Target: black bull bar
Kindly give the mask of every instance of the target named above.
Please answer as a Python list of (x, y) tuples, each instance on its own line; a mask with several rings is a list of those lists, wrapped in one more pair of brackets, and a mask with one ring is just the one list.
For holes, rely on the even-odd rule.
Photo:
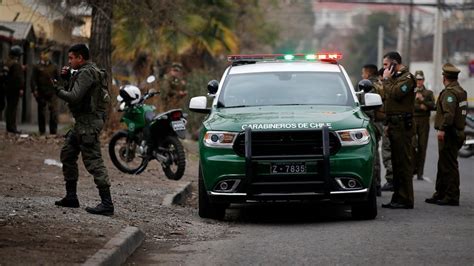
[[(245, 137), (245, 173), (246, 177), (243, 185), (246, 187), (247, 196), (253, 196), (252, 181), (255, 177), (254, 167), (257, 160), (273, 160), (296, 159), (313, 160), (318, 162), (322, 162), (318, 170), (318, 174), (320, 179), (324, 180), (324, 196), (329, 197), (331, 192), (330, 165), (330, 149), (329, 128), (326, 126), (321, 127), (323, 128), (308, 131), (308, 135), (315, 132), (321, 132), (322, 144), (322, 154), (311, 154), (289, 155), (252, 155), (252, 129), (248, 127), (244, 129)], [(320, 184), (322, 180), (315, 180), (311, 183)]]

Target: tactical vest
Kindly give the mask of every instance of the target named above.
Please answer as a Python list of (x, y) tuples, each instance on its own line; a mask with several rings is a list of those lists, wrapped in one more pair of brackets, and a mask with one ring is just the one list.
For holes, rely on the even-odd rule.
[(94, 64), (90, 63), (80, 68), (77, 73), (76, 73), (71, 77), (69, 90), (71, 90), (77, 78), (81, 73), (85, 71), (89, 71), (94, 79), (92, 86), (88, 89), (82, 100), (78, 103), (74, 104), (70, 103), (69, 106), (72, 113), (76, 116), (84, 114), (101, 113), (105, 113), (110, 102), (110, 96), (108, 90), (108, 85), (106, 76), (104, 70), (98, 69)]

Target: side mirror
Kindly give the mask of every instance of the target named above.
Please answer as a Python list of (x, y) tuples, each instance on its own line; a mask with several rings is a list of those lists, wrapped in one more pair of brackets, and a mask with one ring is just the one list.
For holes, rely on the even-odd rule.
[(358, 86), (357, 85), (358, 89), (359, 92), (363, 92), (367, 93), (373, 90), (373, 85), (371, 81), (367, 79), (362, 79), (364, 80), (359, 81)]
[(213, 95), (217, 93), (219, 85), (219, 82), (216, 80), (212, 80), (208, 82), (207, 88), (210, 95)]
[(382, 100), (380, 95), (375, 93), (367, 93), (365, 94), (364, 95), (364, 105), (362, 105), (362, 109), (364, 110), (368, 110), (375, 109), (381, 106), (382, 106)]
[(147, 77), (146, 81), (149, 85), (150, 84), (156, 81), (156, 79), (154, 75), (151, 75)]
[(197, 96), (199, 97), (195, 97), (191, 98), (189, 106), (189, 110), (194, 112), (201, 113), (206, 113), (206, 114), (210, 113), (211, 109), (209, 108), (207, 108), (207, 97), (205, 96)]

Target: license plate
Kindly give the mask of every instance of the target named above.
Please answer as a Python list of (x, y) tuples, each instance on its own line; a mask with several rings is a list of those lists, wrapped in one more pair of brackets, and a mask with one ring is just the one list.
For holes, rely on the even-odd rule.
[(183, 121), (179, 120), (180, 121), (173, 121), (171, 122), (173, 130), (176, 131), (186, 130), (185, 129), (185, 125)]
[(282, 173), (306, 173), (306, 167), (304, 162), (299, 162), (295, 163), (271, 163), (270, 169), (270, 173), (275, 173), (273, 174)]

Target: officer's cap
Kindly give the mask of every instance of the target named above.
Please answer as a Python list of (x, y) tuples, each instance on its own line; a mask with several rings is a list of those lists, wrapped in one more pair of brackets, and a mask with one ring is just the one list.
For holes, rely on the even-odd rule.
[(425, 79), (424, 74), (422, 70), (417, 70), (415, 73), (415, 78), (418, 80), (423, 80)]
[(450, 78), (457, 79), (458, 75), (460, 72), (460, 70), (454, 66), (454, 65), (450, 63), (445, 63), (447, 64), (443, 65), (442, 70), (443, 71), (442, 74), (443, 75), (447, 78), (450, 79)]

